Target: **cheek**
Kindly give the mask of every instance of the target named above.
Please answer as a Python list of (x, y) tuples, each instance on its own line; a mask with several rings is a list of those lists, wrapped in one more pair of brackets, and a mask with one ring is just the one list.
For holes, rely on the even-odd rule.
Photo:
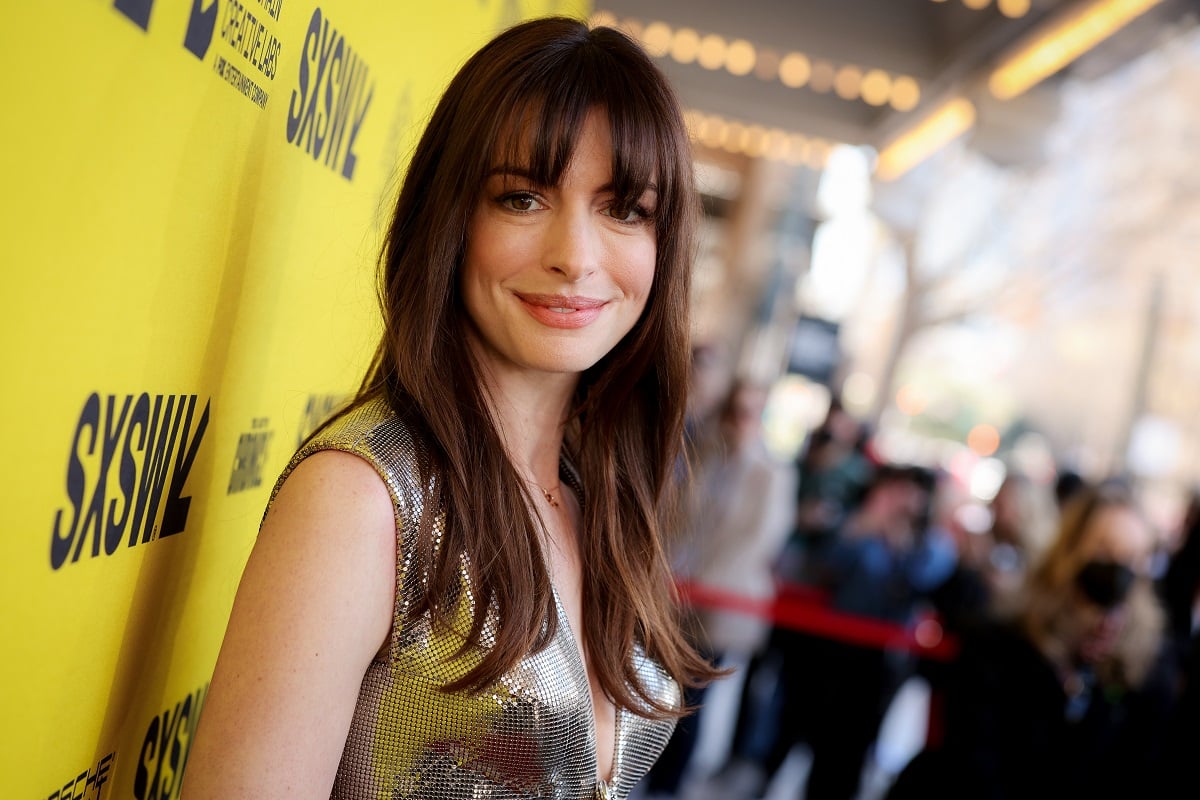
[(653, 285), (655, 275), (657, 250), (653, 238), (643, 241), (630, 242), (616, 254), (615, 278), (629, 296), (637, 299), (640, 305), (639, 310), (644, 304)]
[(484, 222), (474, 224), (469, 228), (463, 267), (463, 281), (480, 285), (491, 284), (505, 279), (525, 264), (531, 247), (528, 235), (521, 236), (500, 226)]

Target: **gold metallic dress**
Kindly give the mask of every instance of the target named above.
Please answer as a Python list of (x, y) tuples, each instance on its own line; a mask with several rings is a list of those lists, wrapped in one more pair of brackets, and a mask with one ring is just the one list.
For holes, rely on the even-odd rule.
[[(380, 800), (506, 800), (511, 798), (624, 799), (657, 759), (672, 732), (674, 722), (654, 720), (623, 709), (617, 709), (613, 773), (608, 783), (598, 778), (595, 731), (589, 682), (563, 606), (558, 602), (557, 632), (547, 649), (527, 656), (483, 694), (443, 693), (438, 687), (461, 675), (479, 660), (478, 653), (452, 657), (462, 639), (432, 630), (427, 617), (409, 621), (407, 611), (426, 589), (428, 565), (414, 561), (414, 538), (423, 505), (415, 444), (408, 428), (381, 402), (372, 402), (339, 419), (294, 455), (275, 488), (303, 458), (319, 450), (334, 449), (356, 454), (372, 464), (388, 486), (395, 510), (398, 540), (397, 593), (389, 656), (376, 658), (365, 674), (331, 797)], [(644, 685), (663, 703), (676, 706), (681, 699), (677, 684), (639, 649), (632, 656)], [(468, 628), (474, 602), (464, 574), (457, 612), (462, 631)], [(578, 487), (578, 477), (564, 461), (564, 478)], [(495, 630), (491, 618), (482, 633), (485, 646)], [(444, 520), (435, 521), (435, 541), (440, 541)]]

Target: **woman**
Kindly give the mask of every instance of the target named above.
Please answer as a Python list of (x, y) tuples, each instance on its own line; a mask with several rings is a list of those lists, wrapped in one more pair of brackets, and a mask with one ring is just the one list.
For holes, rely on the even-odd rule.
[(1155, 537), (1128, 490), (1116, 483), (1083, 490), (1065, 507), (1058, 535), (1026, 581), (1014, 617), (982, 627), (967, 636), (947, 689), (945, 726), (940, 746), (918, 755), (901, 774), (887, 797), (891, 800), (974, 797), (994, 799), (1084, 797), (1093, 798), (1162, 797), (1149, 788), (1159, 767), (1172, 695), (1172, 655), (1163, 638), (1163, 615), (1148, 571)]
[(353, 404), (303, 446), (278, 481), (239, 588), (188, 767), (187, 800), (238, 797), (624, 797), (657, 757), (682, 712), (680, 687), (701, 684), (714, 674), (679, 631), (669, 573), (660, 542), (686, 405), (689, 261), (696, 206), (687, 138), (674, 94), (652, 62), (624, 34), (563, 18), (543, 18), (508, 29), (472, 57), (452, 81), (427, 127), (405, 177), (381, 259), (384, 332), (374, 361)]

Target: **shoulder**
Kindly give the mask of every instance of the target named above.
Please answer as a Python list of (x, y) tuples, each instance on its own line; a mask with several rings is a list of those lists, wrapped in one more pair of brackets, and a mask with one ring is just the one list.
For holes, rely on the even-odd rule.
[[(407, 494), (400, 490), (404, 475), (416, 472), (415, 466), (406, 469), (397, 465), (404, 458), (396, 452), (413, 453), (414, 447), (398, 447), (391, 440), (400, 438), (406, 427), (383, 402), (374, 401), (348, 411), (321, 430), (297, 451), (280, 475), (266, 508), (259, 534), (258, 548), (270, 547), (263, 539), (287, 537), (287, 549), (295, 551), (298, 558), (306, 556), (317, 564), (342, 565), (351, 570), (361, 569), (364, 562), (374, 565), (394, 564), (399, 508), (396, 497)], [(388, 577), (376, 567), (380, 579)]]
[[(389, 594), (394, 582), (397, 521), (388, 487), (373, 464), (356, 453), (333, 449), (313, 451), (294, 463), (280, 480), (264, 515), (255, 546), (256, 556), (269, 558), (279, 575), (294, 574), (312, 590), (322, 587), (331, 591), (331, 595), (364, 593), (372, 597)], [(390, 620), (390, 602), (379, 607)]]
[(418, 458), (425, 447), (408, 423), (394, 411), (385, 399), (374, 399), (352, 408), (334, 419), (303, 444), (293, 457), (289, 466), (294, 466), (312, 454), (320, 451), (335, 450), (352, 453), (369, 462), (379, 471), (403, 471), (415, 469)]
[(343, 413), (303, 444), (290, 460), (280, 475), (271, 496), (268, 511), (278, 502), (285, 486), (296, 483), (293, 473), (305, 473), (298, 482), (309, 483), (329, 484), (332, 489), (345, 492), (353, 482), (359, 489), (354, 496), (362, 498), (367, 487), (375, 490), (376, 497), (391, 501), (386, 505), (398, 514), (420, 496), (421, 483), (419, 461), (425, 446), (414, 434), (411, 427), (393, 411), (384, 400), (372, 400)]
[(341, 523), (338, 527), (351, 523), (366, 523), (366, 529), (384, 529), (390, 533), (395, 525), (393, 509), (387, 486), (373, 465), (354, 453), (336, 450), (321, 450), (308, 455), (289, 470), (277, 489), (264, 519), (264, 524), (281, 515), (298, 517), (313, 523), (324, 521)]

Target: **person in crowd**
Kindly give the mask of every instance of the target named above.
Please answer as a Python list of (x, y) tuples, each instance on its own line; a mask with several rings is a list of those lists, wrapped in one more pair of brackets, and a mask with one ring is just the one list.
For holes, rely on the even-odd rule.
[(1179, 793), (1178, 786), (1191, 784), (1194, 779), (1194, 744), (1200, 737), (1200, 489), (1192, 489), (1178, 531), (1178, 537), (1159, 585), (1160, 592), (1166, 612), (1168, 632), (1179, 661), (1178, 687), (1179, 697), (1170, 723), (1159, 796), (1166, 798), (1185, 795)]
[(1081, 473), (1071, 467), (1061, 466), (1056, 469), (1053, 490), (1056, 507), (1061, 511), (1076, 494), (1087, 487), (1087, 481)]
[(953, 566), (949, 576), (932, 591), (929, 599), (946, 633), (957, 636), (966, 629), (989, 617), (992, 598), (986, 575), (991, 547), (989, 531), (991, 517), (986, 508), (971, 497), (969, 488), (949, 471), (937, 470), (934, 492), (934, 516), (931, 532), (940, 535), (938, 541), (946, 543), (953, 552)]
[(711, 338), (702, 338), (693, 343), (691, 351), (691, 370), (689, 376), (688, 410), (685, 419), (685, 434), (691, 443), (709, 435), (720, 426), (718, 418), (724, 401), (734, 381), (732, 358), (730, 348), (726, 343)]
[[(933, 593), (930, 599), (947, 633), (957, 636), (975, 625), (989, 620), (1018, 594), (1030, 565), (1046, 547), (1058, 517), (1058, 510), (1048, 491), (1017, 471), (1009, 471), (986, 509), (976, 504), (964, 502), (942, 520), (938, 528), (949, 534), (956, 556), (952, 574)], [(948, 491), (950, 478), (944, 475), (940, 483)], [(933, 665), (939, 672), (942, 665)]]
[(1167, 614), (1170, 634), (1182, 649), (1189, 647), (1194, 634), (1200, 630), (1200, 534), (1200, 488), (1192, 492), (1188, 501), (1179, 530), (1179, 536), (1160, 583), (1161, 593)]
[(938, 742), (942, 736), (946, 687), (952, 675), (954, 663), (946, 658), (946, 649), (953, 651), (954, 646), (977, 627), (991, 621), (995, 612), (992, 585), (988, 579), (992, 543), (990, 531), (991, 516), (986, 507), (973, 499), (968, 488), (949, 472), (939, 471), (935, 489), (935, 513), (931, 536), (941, 534), (937, 541), (948, 544), (952, 552), (949, 575), (930, 590), (927, 600), (947, 648), (918, 660), (915, 673), (925, 682), (929, 692), (926, 743)]
[(984, 800), (1056, 800), (1067, 796), (1097, 799), (1162, 796), (1150, 791), (1159, 773), (1170, 710), (1175, 697), (1173, 656), (1163, 637), (1163, 613), (1147, 570), (1156, 537), (1126, 485), (1108, 482), (1083, 490), (1065, 507), (1057, 535), (1042, 560), (1030, 571), (1013, 612), (980, 627), (964, 640), (947, 692), (944, 736), (909, 762), (889, 789), (887, 800), (980, 798)]
[(791, 548), (797, 552), (797, 557), (803, 560), (803, 553), (823, 546), (842, 522), (852, 502), (858, 498), (871, 477), (875, 464), (868, 452), (870, 441), (866, 426), (849, 412), (835, 396), (831, 401), (824, 420), (809, 436), (800, 460), (797, 502), (797, 524)]
[(1052, 490), (1019, 471), (1009, 469), (989, 505), (993, 517), (988, 537), (990, 546), (983, 571), (994, 604), (1001, 605), (1007, 603), (1014, 593), (1021, 589), (1027, 571), (1046, 548), (1052, 536), (1058, 513)]
[[(832, 397), (822, 422), (810, 432), (796, 462), (797, 486), (793, 527), (773, 566), (776, 583), (785, 585), (789, 594), (812, 589), (813, 553), (826, 546), (869, 480), (876, 464), (869, 454), (870, 439), (865, 426), (846, 409), (837, 396)], [(807, 638), (787, 628), (773, 625), (762, 648), (752, 657), (745, 670), (729, 754), (717, 773), (716, 783), (733, 798), (759, 788), (774, 769), (767, 767), (778, 733), (780, 711), (784, 704), (785, 688), (781, 673), (786, 654), (788, 661), (796, 661)]]
[[(860, 502), (850, 512), (830, 546), (820, 556), (819, 577), (832, 609), (856, 620), (891, 623), (901, 630), (909, 626), (930, 595), (952, 573), (955, 553), (930, 528), (931, 500), (937, 477), (931, 470), (914, 466), (885, 464), (877, 468)], [(813, 756), (805, 788), (806, 800), (852, 800), (860, 792), (860, 780), (887, 710), (902, 682), (912, 674), (917, 663), (905, 641), (893, 643), (850, 641), (836, 636), (815, 639), (804, 656), (807, 662), (785, 670), (793, 703), (782, 712), (785, 720), (804, 721), (799, 733), (790, 738), (807, 743)], [(776, 743), (775, 761), (785, 755), (786, 736)]]
[(625, 798), (657, 758), (682, 713), (680, 687), (702, 685), (716, 674), (682, 632), (661, 533), (666, 528), (686, 407), (689, 271), (697, 209), (688, 138), (675, 95), (663, 75), (638, 45), (618, 30), (548, 16), (512, 26), (473, 55), (451, 81), (413, 153), (387, 233), (381, 260), (382, 339), (356, 398), (297, 451), (276, 484), (238, 589), (188, 764), (182, 795), (191, 800), (215, 798)]
[[(856, 796), (864, 767), (890, 701), (915, 664), (903, 642), (843, 638), (852, 632), (844, 629), (834, 636), (780, 625), (772, 629), (771, 646), (779, 661), (780, 691), (772, 701), (777, 712), (776, 725), (764, 751), (736, 750), (716, 778), (726, 797), (755, 797), (768, 786), (795, 744), (807, 744), (812, 757), (804, 795), (809, 800), (851, 799)], [(874, 631), (889, 622), (901, 633), (929, 592), (948, 576), (953, 565), (953, 553), (927, 539), (930, 493), (934, 485), (934, 474), (922, 468), (884, 463), (876, 467), (861, 497), (854, 501), (831, 541), (813, 556), (812, 576), (826, 606), (848, 622), (862, 620)]]
[[(723, 669), (744, 670), (751, 657), (763, 647), (771, 622), (730, 604), (767, 602), (774, 596), (773, 564), (793, 524), (796, 479), (794, 466), (771, 455), (763, 437), (763, 419), (769, 387), (741, 379), (735, 382), (720, 407), (717, 427), (697, 438), (695, 469), (684, 535), (673, 560), (677, 580), (689, 582), (697, 592), (709, 592), (711, 596), (697, 594), (692, 618), (693, 634), (698, 648)], [(650, 796), (676, 796), (688, 769), (701, 726), (706, 718), (703, 707), (699, 714), (680, 721), (664, 754), (651, 771), (646, 785)], [(706, 694), (702, 687), (688, 700), (699, 706)]]

